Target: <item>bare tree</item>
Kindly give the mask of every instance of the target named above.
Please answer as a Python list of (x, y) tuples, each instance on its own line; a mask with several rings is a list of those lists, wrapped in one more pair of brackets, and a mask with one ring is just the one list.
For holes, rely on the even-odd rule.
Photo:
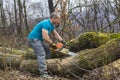
[(3, 5), (3, 0), (0, 0), (0, 13), (1, 23), (1, 27), (4, 27), (6, 23), (6, 19), (4, 10)]
[(23, 16), (23, 14), (22, 7), (23, 9), (21, 0), (18, 0), (18, 4), (19, 12), (19, 24), (17, 28), (17, 34), (22, 34), (22, 25), (23, 21), (22, 23), (23, 18), (22, 20)]
[(55, 11), (53, 3), (53, 0), (48, 0), (49, 9), (50, 13), (54, 12)]
[(26, 0), (23, 1), (24, 13), (24, 21), (26, 28), (27, 33), (30, 31), (29, 28), (27, 21), (27, 17), (26, 8)]
[(1, 25), (0, 26), (2, 27), (2, 16), (1, 18), (2, 14), (3, 4), (3, 0), (0, 0), (0, 23)]
[(14, 0), (14, 8), (15, 20), (15, 34), (17, 34), (17, 27), (18, 23), (17, 16), (17, 4), (16, 0)]

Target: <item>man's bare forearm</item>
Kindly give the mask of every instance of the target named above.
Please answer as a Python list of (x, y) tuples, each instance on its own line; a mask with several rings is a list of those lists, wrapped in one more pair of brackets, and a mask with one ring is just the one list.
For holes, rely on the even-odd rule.
[(44, 36), (43, 38), (48, 44), (52, 44), (53, 42), (50, 38), (49, 36)]
[(42, 29), (42, 35), (44, 40), (49, 44), (53, 43), (53, 42), (50, 38), (48, 34), (48, 31), (44, 29)]
[(56, 30), (54, 30), (54, 36), (60, 41), (62, 41), (63, 40), (59, 34), (58, 34)]
[(55, 37), (60, 41), (62, 41), (63, 40), (59, 34), (56, 34)]

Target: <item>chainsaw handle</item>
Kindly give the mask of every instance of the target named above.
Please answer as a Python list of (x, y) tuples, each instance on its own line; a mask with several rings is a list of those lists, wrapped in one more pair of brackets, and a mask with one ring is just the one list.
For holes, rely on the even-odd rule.
[(66, 47), (61, 43), (57, 43), (56, 45), (57, 49), (54, 49), (59, 52), (64, 48)]

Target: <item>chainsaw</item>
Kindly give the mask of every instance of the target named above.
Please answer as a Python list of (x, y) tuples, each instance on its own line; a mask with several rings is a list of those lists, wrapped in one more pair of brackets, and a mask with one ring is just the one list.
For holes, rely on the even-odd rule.
[(71, 56), (75, 56), (77, 54), (68, 50), (70, 49), (65, 48), (62, 43), (58, 43), (56, 44), (57, 48), (55, 51), (60, 52), (66, 55)]

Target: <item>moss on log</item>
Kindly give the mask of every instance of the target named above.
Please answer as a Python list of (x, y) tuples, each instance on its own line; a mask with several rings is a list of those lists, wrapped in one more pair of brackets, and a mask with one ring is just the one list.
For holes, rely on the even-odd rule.
[(84, 33), (80, 35), (74, 39), (72, 39), (72, 40), (68, 42), (69, 50), (75, 52), (77, 52), (81, 50), (87, 49), (96, 48), (104, 44), (110, 40), (114, 38), (119, 38), (120, 37), (120, 33), (108, 33), (94, 32), (87, 32), (85, 33)]
[[(100, 67), (116, 60), (120, 58), (120, 38), (116, 39), (114, 39), (99, 47), (94, 49), (85, 50), (78, 53), (76, 56), (67, 58), (60, 60), (62, 59), (53, 59), (47, 60), (48, 67), (48, 71), (49, 70), (54, 73), (57, 74), (63, 74), (61, 75), (70, 74), (74, 74), (82, 76), (82, 75), (90, 70), (92, 70), (96, 68)], [(37, 72), (38, 70), (37, 62), (35, 60), (35, 62), (33, 65), (32, 61), (33, 62), (34, 61), (24, 60), (21, 64), (20, 69), (25, 70), (31, 71), (30, 70)], [(34, 64), (35, 64), (36, 64), (35, 66)]]

